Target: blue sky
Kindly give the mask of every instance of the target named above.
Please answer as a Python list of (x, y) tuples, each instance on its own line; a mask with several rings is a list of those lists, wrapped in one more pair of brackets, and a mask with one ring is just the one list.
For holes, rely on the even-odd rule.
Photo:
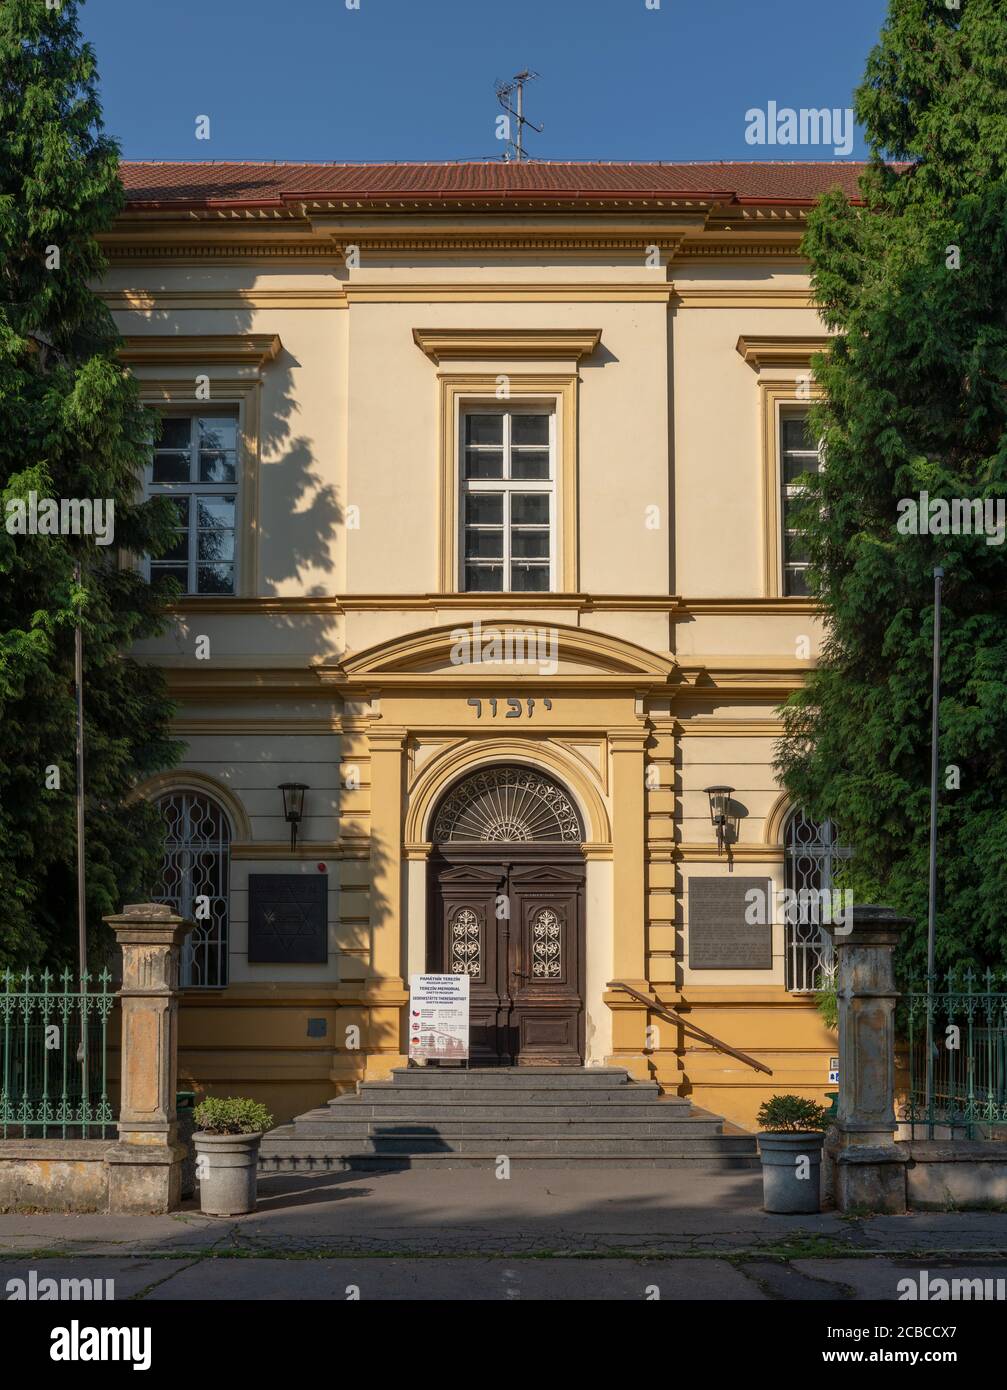
[[(544, 158), (665, 159), (832, 158), (832, 149), (752, 146), (745, 142), (745, 112), (751, 107), (847, 107), (887, 12), (885, 0), (809, 0), (660, 0), (660, 10), (647, 10), (645, 0), (361, 0), (357, 11), (340, 0), (89, 0), (82, 6), (82, 28), (97, 50), (106, 122), (128, 158), (203, 159), (416, 160), (497, 156), (495, 82), (530, 66), (542, 75), (529, 89), (527, 113), (546, 130), (529, 138), (529, 152)], [(209, 115), (211, 140), (195, 139), (196, 117)], [(852, 156), (865, 153), (859, 131)]]

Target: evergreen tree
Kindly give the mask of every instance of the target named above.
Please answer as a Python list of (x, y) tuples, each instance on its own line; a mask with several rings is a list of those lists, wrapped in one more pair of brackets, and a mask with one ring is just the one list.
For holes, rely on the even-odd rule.
[[(123, 204), (116, 144), (102, 133), (94, 54), (79, 36), (77, 0), (50, 7), (45, 0), (5, 0), (0, 7), (0, 499), (4, 523), (0, 528), (0, 967), (74, 960), (76, 931), (74, 627), (80, 620), (84, 644), (87, 907), (90, 932), (100, 942), (100, 916), (150, 892), (161, 846), (159, 816), (147, 803), (126, 801), (137, 779), (173, 762), (177, 747), (166, 731), (171, 711), (161, 674), (124, 656), (132, 643), (163, 628), (160, 600), (127, 557), (166, 548), (172, 520), (163, 502), (140, 504), (136, 493), (154, 421), (116, 357), (118, 337), (106, 307), (92, 289), (106, 268), (95, 236), (110, 225)], [(114, 544), (98, 545), (94, 535), (22, 534), (35, 499), (97, 499), (114, 502)]]
[[(1007, 27), (1003, 0), (891, 0), (888, 19), (855, 100), (873, 157), (862, 181), (863, 207), (851, 207), (837, 191), (823, 199), (810, 218), (805, 247), (825, 322), (843, 336), (814, 365), (828, 398), (813, 414), (812, 429), (822, 441), (823, 471), (809, 479), (802, 519), (809, 539), (812, 589), (825, 607), (827, 640), (819, 667), (784, 709), (785, 735), (778, 748), (778, 770), (794, 799), (835, 822), (854, 851), (844, 881), (859, 902), (890, 902), (915, 921), (901, 956), (906, 970), (925, 972), (928, 865), (933, 567), (945, 567), (939, 755), (938, 969), (959, 961), (1004, 968), (1007, 958), (1007, 551), (1003, 535), (952, 534), (952, 499), (1002, 506), (1007, 490)], [(910, 530), (923, 493), (950, 506), (924, 506), (924, 535)]]

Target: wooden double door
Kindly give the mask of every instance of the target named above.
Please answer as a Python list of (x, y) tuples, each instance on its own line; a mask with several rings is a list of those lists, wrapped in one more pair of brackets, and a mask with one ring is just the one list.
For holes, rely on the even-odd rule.
[(514, 845), (490, 858), (485, 849), (465, 851), (448, 846), (431, 861), (430, 970), (470, 975), (470, 1064), (489, 1066), (581, 1065), (584, 1053), (584, 862), (579, 852), (536, 845)]

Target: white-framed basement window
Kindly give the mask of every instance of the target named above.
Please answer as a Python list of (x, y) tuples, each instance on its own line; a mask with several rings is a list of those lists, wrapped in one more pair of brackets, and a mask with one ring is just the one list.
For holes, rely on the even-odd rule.
[(822, 462), (820, 449), (811, 435), (808, 409), (781, 408), (779, 424), (780, 431), (781, 517), (783, 594), (787, 596), (803, 596), (809, 593), (807, 578), (808, 554), (804, 533), (794, 524), (794, 513), (804, 490), (798, 482), (802, 475), (820, 472)]
[(161, 438), (154, 444), (147, 472), (147, 495), (167, 495), (174, 503), (178, 519), (175, 544), (163, 555), (147, 562), (150, 580), (171, 576), (180, 582), (184, 593), (192, 595), (231, 595), (237, 592), (237, 570), (236, 525), (240, 468), (238, 410), (218, 407), (211, 410), (163, 413)]
[(460, 497), (460, 588), (466, 592), (547, 592), (556, 590), (556, 411), (548, 406), (514, 404), (498, 408), (488, 405), (469, 406), (461, 411), (459, 449)]

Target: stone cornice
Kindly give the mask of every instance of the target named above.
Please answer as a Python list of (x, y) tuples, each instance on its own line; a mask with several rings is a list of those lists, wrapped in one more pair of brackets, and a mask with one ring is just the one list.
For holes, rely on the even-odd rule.
[(505, 206), (474, 202), (370, 201), (303, 200), (272, 208), (128, 209), (100, 239), (113, 264), (153, 262), (238, 264), (273, 259), (341, 264), (349, 247), (391, 259), (449, 254), (464, 258), (498, 254), (521, 258), (552, 250), (580, 260), (605, 255), (642, 262), (643, 253), (656, 245), (665, 261), (801, 260), (800, 242), (807, 211), (804, 206), (754, 206), (719, 208), (708, 199), (697, 199), (536, 201), (524, 208), (510, 202)]
[(672, 303), (684, 308), (726, 309), (743, 308), (815, 308), (810, 288), (772, 285), (748, 285), (741, 283), (731, 287), (709, 287), (700, 284), (676, 286)]
[(103, 250), (112, 265), (142, 265), (169, 262), (182, 265), (210, 263), (229, 265), (255, 263), (265, 260), (282, 260), (286, 263), (308, 262), (336, 265), (343, 265), (343, 257), (328, 243), (306, 243), (290, 241), (244, 241), (239, 238), (196, 239), (190, 228), (187, 236), (144, 240), (122, 240), (104, 243)]
[(589, 356), (599, 346), (601, 329), (417, 329), (413, 329), (413, 339), (425, 354), (438, 365), (450, 360), (503, 359), (579, 359)]
[(745, 362), (757, 370), (767, 366), (780, 367), (809, 367), (812, 355), (825, 351), (833, 340), (831, 336), (792, 336), (782, 335), (755, 337), (741, 335), (737, 341), (736, 349)]
[(97, 293), (110, 309), (117, 312), (149, 313), (158, 311), (173, 312), (184, 309), (217, 309), (235, 311), (254, 309), (328, 309), (346, 307), (346, 294), (341, 286), (337, 288), (261, 289), (226, 289), (210, 290), (188, 289), (99, 289)]
[(805, 677), (814, 667), (814, 661), (784, 660), (777, 657), (765, 662), (733, 665), (681, 663), (680, 670), (685, 682), (678, 692), (693, 700), (721, 702), (726, 698), (750, 703), (759, 702), (772, 703), (786, 698), (803, 685)]
[(450, 282), (392, 282), (346, 283), (345, 294), (350, 303), (391, 303), (417, 301), (429, 303), (519, 302), (669, 302), (674, 287), (667, 281), (626, 280), (618, 282), (592, 281), (542, 282), (531, 280), (520, 282), (494, 282), (481, 278), (477, 280)]
[(237, 366), (249, 366), (259, 369), (278, 355), (282, 346), (279, 336), (274, 334), (170, 335), (126, 336), (119, 353), (121, 360), (131, 366), (143, 364), (186, 364), (221, 363)]
[(783, 731), (783, 726), (779, 719), (762, 717), (742, 718), (729, 718), (704, 714), (699, 716), (677, 717), (671, 721), (672, 727), (670, 731), (676, 739), (684, 737), (747, 737), (770, 737), (778, 740)]
[(718, 240), (710, 238), (684, 240), (675, 258), (676, 262), (696, 259), (706, 261), (712, 260), (725, 261), (760, 259), (770, 260), (803, 261), (800, 245), (801, 238), (798, 232), (791, 238), (776, 240), (756, 240), (747, 235), (728, 240)]
[(820, 605), (813, 599), (803, 596), (782, 596), (778, 597), (737, 598), (686, 598), (681, 600), (684, 617), (715, 615), (816, 615), (821, 613)]
[(232, 700), (239, 697), (273, 700), (279, 698), (324, 698), (315, 671), (307, 667), (266, 670), (248, 667), (221, 667), (218, 663), (209, 671), (199, 662), (184, 667), (167, 665), (164, 661), (153, 660), (148, 663), (161, 668), (171, 697), (197, 697), (201, 700), (211, 699)]
[[(471, 665), (446, 671), (369, 669), (354, 653), (342, 664), (333, 662), (274, 669), (215, 666), (211, 671), (196, 663), (182, 667), (154, 658), (149, 662), (163, 671), (171, 697), (209, 701), (300, 699), (323, 701), (338, 690), (372, 693), (382, 690), (468, 692), (498, 692), (503, 681), (511, 689), (632, 692), (641, 697), (663, 690), (679, 701), (721, 704), (776, 704), (801, 687), (813, 663), (780, 666), (778, 657), (757, 668), (727, 668), (690, 665), (676, 670), (672, 654), (646, 653), (647, 663), (658, 669), (631, 671), (615, 669), (547, 674), (535, 670), (483, 669)], [(682, 722), (682, 731), (691, 735), (773, 731), (776, 722), (760, 717), (757, 728), (747, 719), (738, 730), (712, 716), (681, 716), (673, 704), (673, 717)], [(326, 731), (338, 731), (338, 721), (322, 720)]]
[(480, 280), (445, 282), (340, 282), (315, 288), (151, 289), (98, 289), (99, 295), (113, 312), (149, 313), (215, 309), (234, 311), (265, 309), (341, 310), (356, 304), (391, 303), (569, 303), (582, 302), (669, 303), (674, 290), (670, 281), (638, 281), (496, 282)]
[(290, 615), (307, 614), (339, 615), (358, 611), (434, 611), (438, 609), (465, 610), (471, 613), (505, 611), (511, 614), (543, 610), (572, 609), (585, 614), (594, 611), (637, 611), (673, 614), (676, 620), (709, 615), (812, 615), (820, 613), (819, 605), (809, 597), (694, 597), (670, 595), (654, 595), (567, 593), (480, 594), (430, 592), (421, 594), (348, 594), (324, 596), (185, 597), (169, 608), (173, 613)]

